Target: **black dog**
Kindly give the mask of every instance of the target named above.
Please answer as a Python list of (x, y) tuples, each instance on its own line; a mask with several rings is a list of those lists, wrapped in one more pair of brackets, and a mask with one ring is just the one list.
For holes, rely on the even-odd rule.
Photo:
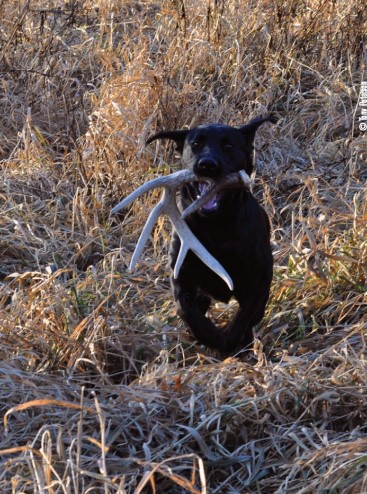
[[(186, 221), (191, 230), (213, 256), (221, 263), (233, 280), (234, 290), (230, 290), (223, 280), (205, 265), (196, 255), (189, 251), (176, 280), (171, 274), (171, 282), (178, 313), (200, 343), (219, 349), (225, 353), (233, 351), (240, 345), (245, 346), (253, 341), (252, 327), (262, 320), (269, 295), (273, 264), (270, 242), (270, 227), (268, 217), (250, 192), (242, 188), (223, 191), (203, 205), (201, 209), (188, 216)], [(274, 122), (274, 117), (252, 119), (247, 125), (237, 128), (219, 124), (204, 125), (188, 130), (164, 131), (149, 138), (148, 144), (157, 139), (170, 139), (174, 141), (180, 154), (183, 166), (192, 170), (199, 177), (198, 182), (184, 185), (181, 191), (181, 201), (184, 209), (207, 190), (208, 184), (205, 179), (219, 179), (233, 172), (244, 170), (250, 175), (253, 170), (253, 143), (256, 131), (261, 124), (268, 121)], [(217, 327), (205, 316), (212, 299), (227, 303), (233, 295), (239, 301), (239, 308), (234, 318), (225, 330)], [(170, 255), (170, 264), (172, 272), (178, 255), (180, 244), (179, 236), (174, 232), (171, 244)]]

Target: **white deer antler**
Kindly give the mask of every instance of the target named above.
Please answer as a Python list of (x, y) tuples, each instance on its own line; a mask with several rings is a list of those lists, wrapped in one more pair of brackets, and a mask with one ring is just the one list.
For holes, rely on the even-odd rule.
[(179, 272), (188, 250), (192, 250), (206, 265), (225, 281), (229, 288), (233, 291), (233, 284), (232, 279), (220, 263), (212, 256), (191, 231), (183, 218), (197, 210), (203, 204), (220, 190), (227, 187), (236, 187), (240, 185), (248, 187), (249, 181), (249, 177), (245, 172), (235, 173), (228, 176), (208, 190), (203, 196), (198, 199), (184, 211), (182, 217), (176, 203), (176, 192), (179, 187), (188, 182), (198, 181), (198, 177), (191, 170), (182, 170), (172, 174), (154, 179), (144, 184), (134, 191), (112, 209), (111, 214), (115, 214), (122, 209), (128, 206), (139, 196), (157, 187), (164, 187), (164, 191), (160, 202), (155, 206), (151, 212), (140, 236), (133, 254), (129, 268), (131, 271), (140, 257), (151, 232), (159, 216), (165, 213), (168, 215), (181, 241), (181, 246), (177, 260), (174, 269), (174, 278), (177, 278)]

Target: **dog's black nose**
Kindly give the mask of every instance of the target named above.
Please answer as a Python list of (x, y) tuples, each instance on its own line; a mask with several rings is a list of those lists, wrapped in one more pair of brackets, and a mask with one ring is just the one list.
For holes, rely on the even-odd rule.
[(219, 164), (215, 159), (209, 158), (200, 158), (196, 165), (197, 173), (202, 174), (212, 175), (218, 172), (219, 170)]

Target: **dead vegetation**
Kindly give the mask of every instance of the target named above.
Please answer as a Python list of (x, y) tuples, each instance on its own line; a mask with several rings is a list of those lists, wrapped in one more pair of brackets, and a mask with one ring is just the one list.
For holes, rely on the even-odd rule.
[[(0, 144), (1, 162), (0, 277), (0, 404), (3, 426), (0, 430), (0, 488), (3, 493), (253, 493), (367, 493), (366, 374), (367, 280), (367, 133), (359, 130), (361, 81), (366, 81), (366, 44), (367, 14), (363, 0), (255, 1), (154, 1), (128, 2), (123, 0), (71, 1), (0, 1), (0, 85)], [(272, 296), (253, 351), (226, 358), (195, 344), (175, 316), (165, 267), (170, 228), (165, 220), (156, 227), (151, 245), (133, 275), (126, 270), (138, 234), (157, 195), (137, 202), (117, 220), (109, 220), (109, 209), (146, 179), (178, 168), (173, 148), (158, 144), (145, 149), (144, 142), (152, 132), (216, 121), (237, 125), (268, 111), (277, 112), (279, 124), (262, 129), (257, 140), (255, 192), (269, 213), (273, 229), (275, 268)], [(224, 324), (232, 307), (217, 306), (212, 315)]]

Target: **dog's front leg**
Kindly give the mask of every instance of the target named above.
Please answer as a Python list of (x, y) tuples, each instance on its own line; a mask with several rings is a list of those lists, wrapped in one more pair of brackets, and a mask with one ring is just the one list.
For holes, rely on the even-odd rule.
[(210, 300), (208, 297), (198, 294), (196, 290), (192, 288), (181, 286), (177, 280), (172, 281), (174, 289), (174, 296), (178, 314), (197, 340), (202, 344), (219, 349), (221, 351), (226, 352), (224, 331), (216, 327), (205, 314), (210, 304)]
[(268, 284), (262, 285), (261, 283), (257, 285), (254, 284), (251, 291), (247, 291), (247, 293), (237, 294), (237, 298), (239, 302), (239, 309), (230, 323), (223, 332), (225, 343), (222, 345), (226, 348), (226, 352), (231, 352), (237, 348), (249, 346), (253, 341), (253, 327), (255, 326), (263, 319), (265, 311), (266, 304), (269, 297), (269, 291)]

